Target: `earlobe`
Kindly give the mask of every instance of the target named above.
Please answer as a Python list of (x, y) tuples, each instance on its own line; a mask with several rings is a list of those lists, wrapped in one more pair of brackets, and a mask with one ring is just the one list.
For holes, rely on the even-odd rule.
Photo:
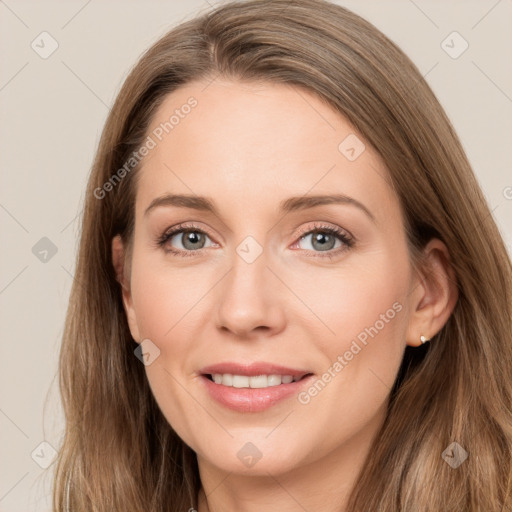
[(423, 261), (415, 288), (416, 293), (412, 293), (413, 300), (412, 311), (407, 333), (407, 344), (413, 346), (419, 346), (432, 338), (441, 330), (448, 320), (454, 309), (458, 298), (458, 290), (455, 272), (452, 266), (449, 252), (445, 244), (438, 239), (434, 238), (425, 246)]
[(140, 343), (140, 336), (138, 327), (132, 298), (129, 273), (125, 264), (127, 256), (124, 244), (120, 235), (116, 235), (112, 240), (112, 261), (116, 276), (116, 279), (121, 286), (121, 296), (130, 331), (134, 340), (138, 343)]

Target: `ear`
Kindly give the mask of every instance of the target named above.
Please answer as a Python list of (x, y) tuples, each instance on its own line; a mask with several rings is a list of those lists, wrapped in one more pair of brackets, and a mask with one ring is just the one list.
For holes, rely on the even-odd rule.
[(112, 240), (112, 260), (116, 275), (116, 280), (121, 284), (121, 289), (122, 299), (130, 331), (134, 340), (139, 344), (141, 340), (132, 298), (130, 284), (131, 262), (127, 261), (130, 257), (123, 241), (120, 235), (116, 235)]
[(456, 276), (451, 264), (449, 251), (443, 242), (434, 237), (424, 248), (421, 266), (418, 270), (411, 294), (411, 316), (407, 332), (407, 344), (411, 346), (421, 345), (420, 336), (424, 336), (429, 339), (439, 332), (448, 320), (458, 299), (458, 290)]

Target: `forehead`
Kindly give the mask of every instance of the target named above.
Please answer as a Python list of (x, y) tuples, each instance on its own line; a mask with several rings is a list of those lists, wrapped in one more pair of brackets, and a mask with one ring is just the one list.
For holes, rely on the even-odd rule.
[(286, 84), (254, 84), (216, 80), (211, 83), (197, 82), (189, 84), (168, 95), (155, 114), (148, 131), (153, 146), (143, 161), (137, 192), (137, 216), (141, 214), (154, 198), (165, 193), (179, 193), (212, 197), (218, 205), (247, 211), (249, 205), (254, 209), (274, 208), (288, 196), (341, 193), (355, 198), (368, 205), (376, 213), (391, 214), (397, 210), (397, 201), (388, 183), (388, 173), (379, 156), (347, 120), (311, 92)]

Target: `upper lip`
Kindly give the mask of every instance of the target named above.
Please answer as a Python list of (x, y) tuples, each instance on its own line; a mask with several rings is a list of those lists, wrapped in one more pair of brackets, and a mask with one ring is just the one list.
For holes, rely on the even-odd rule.
[(290, 375), (297, 378), (301, 378), (311, 372), (301, 369), (294, 369), (280, 365), (264, 362), (254, 362), (249, 364), (245, 363), (229, 362), (224, 362), (202, 368), (199, 373), (207, 375), (218, 374), (227, 374), (248, 376), (271, 375)]

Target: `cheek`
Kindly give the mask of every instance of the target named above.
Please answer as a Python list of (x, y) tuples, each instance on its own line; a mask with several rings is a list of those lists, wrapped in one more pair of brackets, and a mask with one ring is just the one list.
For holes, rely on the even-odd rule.
[[(409, 288), (410, 268), (406, 247), (398, 245), (393, 250), (376, 252), (350, 260), (337, 272), (317, 271), (306, 279), (294, 283), (301, 288), (296, 293), (308, 304), (312, 305), (317, 318), (311, 316), (307, 324), (310, 332), (315, 333), (315, 350), (323, 364), (319, 378), (314, 387), (309, 388), (299, 401), (312, 407), (317, 414), (326, 416), (325, 420), (336, 422), (352, 418), (355, 423), (367, 421), (385, 401), (394, 383), (405, 349), (405, 336), (408, 323), (407, 297)], [(333, 409), (329, 404), (343, 405), (338, 409)]]
[(289, 274), (287, 282), (290, 286), (309, 308), (313, 314), (309, 315), (309, 328), (316, 330), (315, 344), (332, 357), (349, 348), (351, 340), (358, 340), (363, 344), (372, 339), (387, 340), (391, 343), (401, 343), (404, 339), (399, 335), (404, 332), (407, 323), (406, 304), (410, 275), (406, 251), (381, 251), (358, 257), (349, 258), (336, 269), (329, 268), (303, 269), (299, 271), (283, 270)]
[(151, 364), (144, 367), (154, 397), (167, 420), (185, 442), (191, 443), (190, 433), (195, 431), (195, 426), (203, 421), (204, 410), (191, 398), (189, 389), (194, 386), (193, 366), (197, 358), (195, 351), (196, 328), (201, 318), (205, 316), (200, 299), (205, 293), (204, 275), (185, 269), (170, 269), (168, 265), (159, 264), (143, 254), (138, 258), (134, 253), (131, 286), (134, 306), (141, 339), (150, 339), (159, 349), (158, 355)]
[(134, 307), (136, 314), (138, 326), (142, 337), (164, 341), (176, 337), (176, 333), (196, 314), (196, 309), (201, 311), (200, 301), (206, 290), (204, 271), (199, 271), (193, 268), (180, 268), (169, 263), (163, 258), (150, 254), (146, 255), (141, 251), (140, 255), (134, 255), (131, 280), (131, 287)]

